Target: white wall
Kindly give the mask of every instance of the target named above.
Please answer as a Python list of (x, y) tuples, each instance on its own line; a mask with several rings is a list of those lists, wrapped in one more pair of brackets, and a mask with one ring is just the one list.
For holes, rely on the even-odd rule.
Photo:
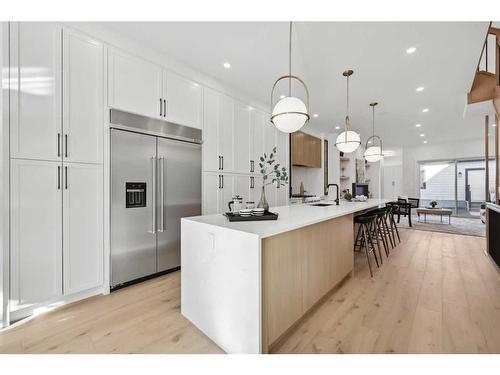
[[(480, 140), (475, 140), (470, 141), (435, 144), (430, 144), (414, 147), (408, 147), (403, 149), (402, 158), (402, 173), (403, 179), (402, 194), (411, 197), (419, 197), (420, 183), (419, 161), (443, 160), (450, 159), (473, 158), (483, 157), (484, 153), (484, 141)], [(482, 129), (477, 130), (481, 131)]]

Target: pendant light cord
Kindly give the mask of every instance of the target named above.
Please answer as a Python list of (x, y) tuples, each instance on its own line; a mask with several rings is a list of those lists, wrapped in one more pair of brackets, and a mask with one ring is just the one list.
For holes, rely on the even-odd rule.
[(375, 122), (374, 118), (375, 106), (374, 104), (372, 107), (372, 136), (375, 136), (374, 127)]
[(292, 21), (290, 21), (289, 24), (289, 77), (290, 75), (289, 82), (289, 96), (291, 96), (291, 80), (292, 62)]

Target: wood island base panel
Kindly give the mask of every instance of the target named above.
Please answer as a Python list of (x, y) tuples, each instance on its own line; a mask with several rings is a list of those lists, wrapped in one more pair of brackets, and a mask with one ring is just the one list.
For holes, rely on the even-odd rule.
[(262, 350), (265, 354), (270, 351), (273, 345), (289, 333), (306, 314), (347, 276), (352, 272), (354, 259), (353, 246), (353, 215), (348, 215), (264, 239), (262, 247), (262, 293), (263, 297), (262, 336)]

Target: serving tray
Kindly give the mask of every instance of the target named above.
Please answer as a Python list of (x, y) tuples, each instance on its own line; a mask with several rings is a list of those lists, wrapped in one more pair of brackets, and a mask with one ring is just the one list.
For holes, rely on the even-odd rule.
[(224, 214), (228, 219), (231, 222), (235, 222), (256, 221), (277, 220), (278, 218), (278, 214), (267, 211), (265, 211), (263, 215), (258, 216), (254, 215), (248, 216), (241, 216), (237, 214), (235, 214), (231, 212), (227, 212)]

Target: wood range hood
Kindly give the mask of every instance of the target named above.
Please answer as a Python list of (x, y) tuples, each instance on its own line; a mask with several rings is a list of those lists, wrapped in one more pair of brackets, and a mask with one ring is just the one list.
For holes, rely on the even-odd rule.
[(321, 168), (321, 158), (322, 154), (321, 147), (321, 139), (303, 132), (298, 131), (291, 134), (290, 140), (291, 162), (292, 166), (315, 168)]

